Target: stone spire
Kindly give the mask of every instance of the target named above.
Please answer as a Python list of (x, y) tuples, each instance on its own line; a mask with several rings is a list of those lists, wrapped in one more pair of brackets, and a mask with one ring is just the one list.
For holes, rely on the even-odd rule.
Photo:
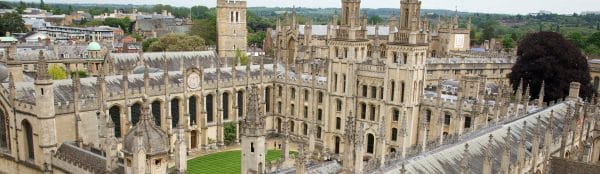
[(43, 81), (48, 81), (52, 79), (52, 78), (48, 72), (48, 67), (44, 53), (41, 49), (39, 52), (36, 75), (36, 83), (40, 83)]
[(538, 100), (537, 107), (541, 109), (543, 107), (545, 91), (545, 81), (543, 81), (541, 85), (539, 94), (538, 96)]
[(548, 122), (545, 128), (544, 143), (544, 161), (548, 161), (551, 155), (550, 151), (551, 151), (550, 147), (552, 143), (553, 128), (554, 112), (552, 109), (550, 115), (547, 119), (547, 123)]
[(248, 95), (247, 102), (247, 115), (242, 122), (242, 135), (252, 135), (256, 136), (264, 134), (264, 130), (265, 122), (263, 116), (262, 109), (261, 111), (262, 105), (260, 105), (260, 93), (258, 88), (256, 85), (252, 86)]
[(519, 173), (522, 173), (520, 172), (524, 170), (523, 169), (525, 165), (525, 155), (526, 151), (525, 146), (527, 135), (527, 130), (526, 132), (527, 126), (527, 122), (525, 121), (524, 120), (523, 125), (520, 134), (520, 140), (518, 145), (517, 158), (517, 164)]
[(300, 150), (298, 155), (297, 156), (295, 160), (296, 174), (305, 174), (307, 173), (306, 162), (306, 155), (305, 151), (304, 144), (300, 144)]
[(482, 174), (492, 174), (492, 167), (493, 161), (492, 163), (493, 157), (493, 143), (492, 145), (493, 140), (493, 136), (494, 135), (490, 134), (487, 146), (485, 148), (483, 166), (482, 170)]
[(76, 130), (75, 132), (76, 136), (76, 141), (78, 145), (82, 145), (83, 140), (80, 134), (81, 128), (80, 129), (81, 119), (79, 114), (80, 110), (80, 103), (81, 103), (80, 99), (81, 85), (80, 81), (79, 74), (77, 71), (75, 74), (74, 72), (74, 78), (72, 79), (73, 87), (73, 95), (74, 115), (75, 120)]
[(542, 123), (541, 122), (541, 116), (538, 115), (536, 124), (535, 125), (535, 129), (533, 132), (532, 152), (532, 157), (531, 159), (533, 164), (531, 168), (530, 173), (535, 173), (535, 172), (537, 169), (537, 161), (539, 154), (540, 139), (541, 129), (540, 127)]
[(469, 172), (470, 164), (469, 160), (470, 160), (469, 146), (467, 142), (465, 145), (465, 148), (462, 157), (463, 157), (461, 161), (461, 174), (468, 174)]
[(104, 143), (104, 150), (106, 154), (106, 166), (105, 168), (106, 172), (113, 173), (111, 172), (118, 168), (118, 163), (117, 165), (118, 157), (118, 151), (117, 149), (118, 141), (115, 136), (114, 131), (113, 132), (115, 126), (112, 120), (108, 119), (107, 125), (108, 130), (112, 131), (108, 131), (107, 136)]
[(509, 126), (507, 129), (507, 134), (504, 139), (504, 149), (502, 153), (501, 166), (501, 173), (504, 174), (508, 174), (510, 171), (510, 157), (511, 151), (510, 153), (512, 142), (511, 144), (512, 138), (511, 128)]
[(185, 142), (184, 133), (184, 127), (182, 124), (178, 124), (177, 129), (177, 138), (175, 142), (175, 157), (176, 161), (175, 163), (176, 169), (176, 173), (179, 174), (185, 174), (187, 171), (187, 147)]

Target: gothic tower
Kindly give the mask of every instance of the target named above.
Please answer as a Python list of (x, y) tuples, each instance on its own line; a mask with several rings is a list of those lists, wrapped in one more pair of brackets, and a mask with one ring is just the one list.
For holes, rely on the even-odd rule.
[(217, 0), (217, 43), (217, 51), (220, 58), (229, 57), (234, 57), (237, 49), (245, 53), (247, 46), (247, 36), (246, 13), (246, 7), (247, 5), (245, 0)]
[(241, 139), (242, 145), (241, 144), (242, 154), (242, 166), (241, 174), (252, 173), (264, 173), (265, 169), (265, 157), (266, 153), (265, 140), (265, 121), (261, 112), (261, 105), (259, 104), (260, 100), (260, 94), (259, 90), (257, 86), (253, 86), (250, 90), (250, 92), (247, 97), (247, 114), (246, 118), (242, 121), (241, 125), (242, 131)]
[(52, 79), (48, 71), (48, 67), (43, 52), (40, 50), (37, 68), (36, 79), (34, 83), (35, 89), (36, 112), (40, 127), (39, 146), (42, 150), (43, 158), (36, 158), (36, 164), (44, 164), (44, 173), (51, 173), (51, 167), (52, 162), (51, 158), (53, 151), (55, 151), (57, 146), (56, 139), (56, 127), (54, 105), (54, 92)]

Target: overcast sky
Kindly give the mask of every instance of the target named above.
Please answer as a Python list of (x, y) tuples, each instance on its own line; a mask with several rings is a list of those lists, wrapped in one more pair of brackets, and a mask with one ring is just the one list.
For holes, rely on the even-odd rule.
[[(422, 0), (423, 4), (422, 9), (449, 9), (453, 10), (457, 7), (459, 11), (492, 13), (524, 14), (538, 12), (543, 9), (551, 12), (564, 14), (569, 13), (579, 13), (583, 11), (600, 11), (600, 0)], [(45, 0), (46, 3), (58, 2), (63, 3), (104, 3), (127, 4), (156, 4), (160, 3), (178, 6), (185, 6), (202, 5), (211, 7), (215, 6), (216, 0), (100, 0)], [(277, 7), (289, 7), (294, 6), (315, 8), (316, 7), (340, 7), (341, 0), (249, 0), (248, 5), (252, 7), (258, 6)], [(368, 8), (400, 8), (399, 0), (362, 0), (361, 7)], [(30, 1), (39, 2), (39, 0), (23, 0)]]

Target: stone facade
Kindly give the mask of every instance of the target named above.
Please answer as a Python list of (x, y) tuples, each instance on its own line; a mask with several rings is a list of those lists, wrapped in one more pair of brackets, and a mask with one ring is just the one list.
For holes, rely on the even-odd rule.
[(217, 0), (217, 34), (218, 32), (217, 41), (217, 51), (220, 57), (225, 57), (229, 58), (235, 56), (235, 53), (238, 49), (242, 51), (243, 54), (247, 49), (247, 31), (246, 10), (247, 2), (244, 0)]

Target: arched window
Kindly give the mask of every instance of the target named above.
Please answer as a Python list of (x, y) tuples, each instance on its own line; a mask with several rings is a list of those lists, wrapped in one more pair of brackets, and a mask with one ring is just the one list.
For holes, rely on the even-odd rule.
[(26, 152), (27, 156), (30, 160), (34, 160), (35, 158), (34, 152), (33, 135), (32, 127), (30, 123), (26, 120), (23, 120), (21, 124), (22, 124), (23, 133), (24, 135), (26, 148), (24, 149)]
[(451, 119), (451, 114), (448, 112), (443, 113), (445, 114), (444, 120), (444, 124), (446, 125), (450, 125)]
[(278, 86), (278, 94), (281, 98), (283, 94), (282, 91), (283, 93), (282, 89), (283, 91), (282, 86)]
[(292, 99), (295, 99), (296, 93), (295, 87), (294, 89), (293, 86), (290, 90), (291, 94), (290, 94)]
[(290, 132), (292, 133), (296, 132), (295, 131), (294, 127), (295, 129), (294, 121), (290, 121), (289, 125), (290, 123)]
[(345, 94), (346, 90), (346, 75), (344, 74), (341, 76), (343, 77), (342, 88), (342, 92), (344, 92)]
[(188, 107), (190, 119), (190, 124), (193, 125), (197, 124), (197, 98), (196, 96), (192, 96), (189, 98)]
[(401, 84), (401, 102), (404, 103), (405, 93), (405, 84), (403, 81)]
[(316, 132), (318, 140), (319, 139), (321, 139), (321, 133), (322, 129), (319, 125), (319, 127), (317, 127), (317, 132)]
[(366, 105), (365, 103), (360, 103), (360, 113), (361, 119), (366, 119), (366, 114), (367, 110)]
[(322, 109), (318, 108), (320, 109), (317, 109), (317, 120), (320, 121), (322, 120), (322, 116), (323, 114)]
[(391, 83), (390, 98), (391, 101), (394, 101), (395, 89), (395, 83), (393, 80)]
[(230, 98), (229, 100), (229, 93), (223, 93), (222, 96), (222, 104), (223, 116), (223, 120), (228, 120), (229, 118), (230, 105), (229, 102)]
[(392, 128), (391, 133), (392, 137), (391, 135), (391, 141), (397, 141), (397, 136), (398, 132), (397, 128)]
[(340, 145), (341, 141), (340, 137), (336, 136), (335, 139), (334, 152), (335, 154), (339, 154), (340, 152)]
[(375, 121), (376, 113), (376, 107), (374, 105), (370, 105), (370, 119), (371, 121)]
[(393, 120), (394, 121), (399, 121), (400, 111), (397, 109), (393, 109), (393, 118), (392, 116)]
[[(244, 109), (243, 111), (244, 105), (244, 95), (243, 91), (238, 91), (237, 94), (237, 109), (238, 117), (243, 117), (244, 113)], [(269, 96), (267, 95), (266, 95), (267, 97)], [(268, 103), (267, 106), (269, 106)]]
[(236, 11), (236, 23), (240, 21), (239, 19), (240, 17), (239, 12)]
[(115, 105), (109, 108), (109, 114), (111, 119), (114, 124), (114, 136), (118, 138), (122, 137), (121, 136), (121, 118), (120, 120), (121, 115), (121, 111), (120, 107)]
[(319, 91), (318, 94), (318, 103), (323, 103), (323, 100), (324, 96), (323, 92)]
[(131, 122), (134, 126), (135, 125), (139, 122), (139, 118), (141, 113), (141, 105), (140, 103), (136, 103), (131, 106)]
[(374, 141), (375, 143), (374, 135), (370, 134), (367, 134), (367, 153), (373, 154), (374, 152)]
[(278, 133), (282, 133), (282, 119), (281, 118), (277, 118), (277, 127)]
[(342, 110), (342, 101), (338, 99), (336, 101), (336, 111), (341, 112)]
[(308, 102), (309, 100), (309, 90), (304, 90), (304, 101)]
[(432, 114), (431, 110), (426, 110), (425, 115), (426, 113), (426, 121), (428, 124), (431, 120), (431, 116)]
[(303, 110), (303, 114), (304, 118), (308, 118), (308, 107), (306, 106), (304, 106)]
[(336, 129), (339, 130), (341, 129), (341, 118), (340, 117), (336, 117)]
[(265, 98), (264, 96), (265, 102), (265, 111), (267, 112), (271, 112), (270, 107), (270, 99), (271, 87), (267, 87), (265, 90)]
[(179, 105), (179, 99), (177, 98), (173, 98), (175, 99), (172, 99), (170, 104), (171, 106), (171, 110), (172, 126), (173, 128), (177, 127), (177, 126), (179, 122), (180, 114)]
[(0, 147), (7, 148), (8, 148), (8, 144), (10, 140), (9, 137), (10, 136), (9, 131), (9, 123), (7, 115), (2, 111), (0, 111)]
[(213, 98), (213, 96), (214, 95), (211, 94), (207, 95), (205, 100), (206, 100), (205, 104), (207, 116), (207, 122), (212, 122), (214, 121), (213, 117), (214, 118)]
[(230, 22), (233, 23), (234, 21), (234, 13), (232, 10), (230, 13)]
[(373, 50), (372, 45), (368, 44), (370, 45), (367, 45), (367, 55), (368, 57), (372, 57), (372, 52)]
[(152, 102), (151, 106), (153, 118), (156, 125), (160, 127), (161, 125), (161, 102), (157, 100), (157, 101)]
[(464, 122), (464, 128), (470, 128), (471, 126), (471, 117), (467, 116), (466, 115)]
[(308, 124), (304, 123), (303, 126), (303, 133), (304, 135), (308, 135)]
[(334, 91), (338, 92), (337, 91), (337, 87), (338, 79), (338, 75), (336, 74), (334, 74), (334, 79), (332, 83), (334, 84)]
[(362, 85), (361, 89), (362, 87), (362, 95), (363, 97), (367, 97), (368, 95), (368, 89), (367, 85)]
[(295, 114), (295, 105), (293, 104), (291, 104), (290, 108), (290, 112), (291, 116), (294, 116)]
[(278, 113), (281, 114), (282, 114), (282, 102), (278, 102), (277, 106), (278, 110)]

